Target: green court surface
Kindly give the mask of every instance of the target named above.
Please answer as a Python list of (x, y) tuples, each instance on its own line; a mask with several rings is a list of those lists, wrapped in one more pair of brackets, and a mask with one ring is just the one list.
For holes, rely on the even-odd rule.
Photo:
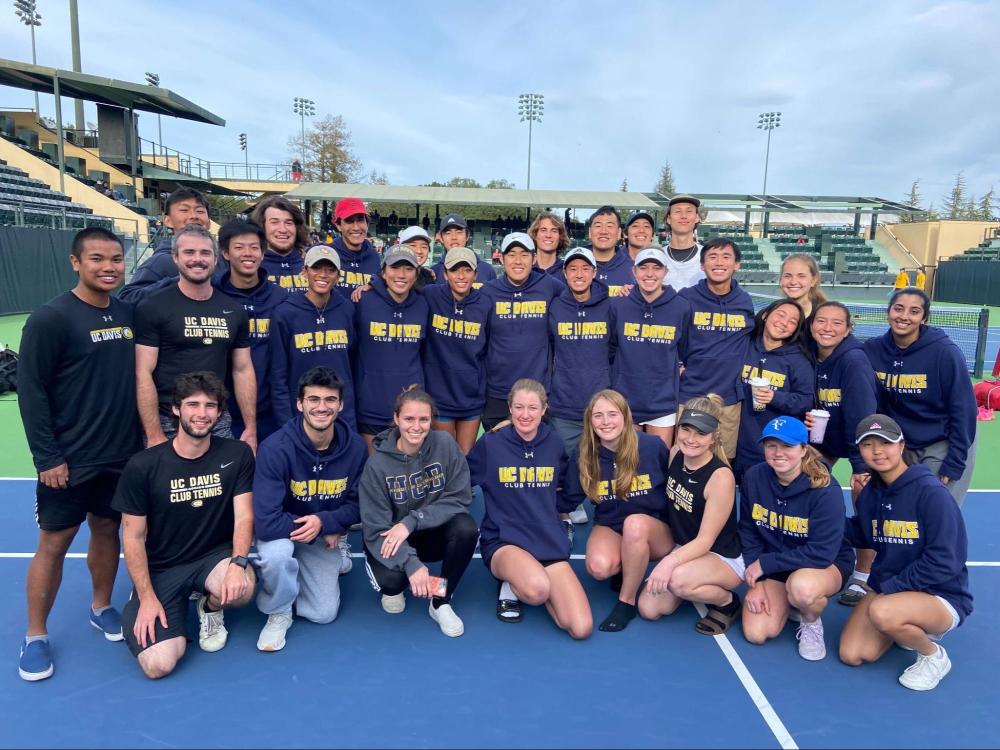
[[(0, 477), (30, 477), (35, 473), (22, 428), (15, 394), (0, 395)], [(1000, 464), (989, 460), (991, 456), (1000, 455), (1000, 420), (992, 422), (979, 422), (979, 440), (976, 465), (972, 483), (973, 489), (991, 489), (1000, 488)], [(0, 316), (0, 341), (16, 350), (19, 348), (20, 334), (26, 315)], [(849, 484), (850, 470), (846, 462), (840, 461), (833, 472), (843, 487)]]

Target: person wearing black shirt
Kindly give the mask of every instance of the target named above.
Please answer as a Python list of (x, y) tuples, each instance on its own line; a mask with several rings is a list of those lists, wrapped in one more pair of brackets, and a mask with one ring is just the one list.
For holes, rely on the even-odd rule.
[(210, 372), (195, 372), (178, 377), (172, 396), (172, 411), (179, 424), (176, 437), (135, 455), (126, 466), (112, 504), (123, 516), (124, 557), (135, 588), (121, 616), (125, 640), (146, 676), (154, 680), (170, 674), (187, 649), (184, 624), (190, 594), (198, 592), (197, 611), (200, 623), (199, 646), (210, 653), (224, 648), (227, 637), (222, 608), (246, 606), (254, 593), (255, 575), (247, 560), (254, 527), (252, 495), (254, 460), (250, 447), (243, 442), (213, 436), (212, 431), (226, 405), (226, 391), (220, 379)]
[(80, 278), (75, 288), (38, 308), (25, 322), (19, 366), (19, 406), (27, 440), (39, 478), (36, 493), (36, 519), (40, 529), (38, 547), (29, 568), (27, 580), (28, 627), (19, 665), (20, 675), (27, 680), (41, 680), (54, 673), (48, 642), (47, 619), (59, 587), (64, 557), (84, 518), (90, 527), (88, 561), (93, 587), (91, 622), (109, 640), (122, 640), (120, 617), (110, 601), (119, 561), (118, 515), (110, 505), (123, 464), (141, 447), (134, 397), (133, 306), (110, 296), (124, 278), (124, 252), (120, 239), (103, 228), (89, 228), (77, 233), (72, 243), (70, 261)]
[[(211, 281), (217, 262), (218, 250), (214, 238), (200, 226), (185, 226), (174, 236), (173, 255), (179, 271), (179, 281), (149, 295), (136, 307), (136, 384), (138, 409), (148, 448), (164, 442), (175, 433), (176, 424), (171, 413), (172, 393), (176, 379), (182, 374), (197, 371), (213, 371), (224, 382), (230, 373), (236, 400), (245, 426), (240, 438), (256, 450), (256, 380), (251, 356), (248, 317), (241, 302), (213, 288)], [(231, 416), (223, 410), (214, 428), (217, 436), (231, 437)]]

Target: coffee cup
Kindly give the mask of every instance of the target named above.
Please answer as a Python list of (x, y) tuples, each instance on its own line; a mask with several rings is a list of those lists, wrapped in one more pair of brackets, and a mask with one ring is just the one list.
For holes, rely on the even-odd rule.
[(809, 432), (809, 442), (818, 444), (823, 442), (827, 425), (831, 415), (827, 410), (821, 409), (812, 409), (809, 413), (812, 417), (812, 425)]
[(753, 407), (755, 411), (763, 411), (767, 405), (758, 401), (756, 395), (753, 391), (760, 388), (766, 388), (770, 386), (770, 382), (767, 378), (761, 377), (750, 378), (748, 382), (752, 390), (753, 396)]

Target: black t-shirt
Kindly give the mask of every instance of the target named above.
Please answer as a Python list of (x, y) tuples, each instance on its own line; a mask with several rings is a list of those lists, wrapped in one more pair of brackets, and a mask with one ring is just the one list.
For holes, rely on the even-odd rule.
[(235, 496), (252, 492), (254, 465), (252, 450), (242, 441), (212, 437), (208, 451), (198, 459), (184, 459), (174, 451), (172, 440), (141, 452), (129, 461), (119, 482), (112, 506), (116, 511), (147, 518), (146, 546), (149, 571), (157, 572), (199, 559), (217, 547), (232, 541), (234, 522), (233, 500)]
[[(666, 488), (667, 504), (667, 521), (675, 543), (681, 545), (689, 543), (698, 535), (706, 507), (705, 488), (715, 471), (726, 466), (721, 460), (714, 456), (705, 466), (693, 471), (684, 468), (684, 456), (679, 450), (669, 464)], [(731, 512), (710, 551), (723, 557), (734, 558), (742, 554), (736, 515), (735, 501)]]
[(217, 290), (205, 301), (192, 300), (182, 293), (176, 283), (145, 297), (137, 307), (135, 315), (136, 344), (159, 348), (158, 360), (152, 377), (156, 386), (161, 414), (170, 415), (174, 385), (178, 375), (198, 371), (210, 371), (216, 373), (225, 383), (230, 372), (231, 353), (234, 348), (250, 348), (248, 317), (242, 303)]
[(70, 469), (69, 484), (76, 485), (96, 475), (102, 466), (123, 463), (142, 447), (136, 408), (133, 305), (111, 297), (107, 308), (94, 307), (68, 291), (38, 308), (27, 320), (23, 332), (19, 365), (19, 404), (25, 431), (36, 469), (41, 472), (67, 462)]

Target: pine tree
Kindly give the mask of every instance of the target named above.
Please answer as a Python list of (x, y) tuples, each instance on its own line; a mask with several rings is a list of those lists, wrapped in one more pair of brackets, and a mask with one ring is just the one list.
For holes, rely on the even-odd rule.
[(983, 195), (978, 207), (979, 219), (983, 221), (993, 221), (996, 209), (994, 188), (991, 184), (989, 191)]
[[(920, 177), (913, 181), (909, 194), (904, 200), (910, 205), (919, 208), (921, 201), (921, 197), (919, 193), (919, 189)], [(900, 216), (900, 222), (907, 223), (917, 221), (917, 215), (911, 212), (903, 212)]]
[(622, 182), (620, 189), (621, 192), (628, 192), (628, 185), (627, 178), (625, 178)]
[(970, 195), (965, 204), (960, 219), (972, 221), (979, 219), (978, 211), (978, 205), (974, 195)]
[(950, 193), (943, 201), (943, 209), (945, 218), (955, 220), (962, 218), (966, 203), (965, 192), (966, 186), (964, 173), (961, 171), (956, 174), (955, 183)]
[(654, 191), (666, 195), (672, 195), (676, 193), (676, 189), (671, 167), (669, 161), (665, 161), (661, 171), (659, 179), (654, 187)]

